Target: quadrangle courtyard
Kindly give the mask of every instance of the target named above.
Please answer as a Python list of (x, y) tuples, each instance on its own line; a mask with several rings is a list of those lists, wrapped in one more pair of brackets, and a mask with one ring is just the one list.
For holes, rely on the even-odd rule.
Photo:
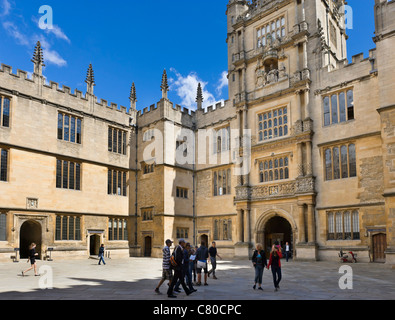
[[(198, 291), (187, 297), (182, 291), (174, 300), (193, 301), (274, 300), (395, 300), (395, 269), (383, 264), (371, 264), (365, 263), (349, 264), (348, 273), (340, 273), (340, 269), (344, 264), (333, 262), (316, 262), (282, 261), (282, 279), (279, 292), (274, 291), (271, 271), (265, 269), (263, 279), (263, 291), (253, 290), (254, 278), (254, 270), (250, 261), (237, 260), (233, 261), (219, 260), (216, 273), (218, 280), (208, 278), (208, 286), (194, 286)], [(98, 265), (98, 261), (94, 259), (46, 261), (38, 261), (37, 266), (41, 276), (35, 277), (32, 270), (23, 278), (20, 272), (31, 266), (24, 259), (16, 263), (0, 263), (0, 300), (155, 300), (170, 301), (166, 294), (167, 281), (161, 287), (161, 296), (153, 292), (161, 277), (162, 271), (162, 260), (149, 258), (130, 258), (128, 259), (106, 259), (107, 265)], [(341, 289), (338, 282), (352, 286), (352, 289)], [(351, 276), (347, 281), (343, 280), (345, 276)], [(49, 285), (53, 289), (42, 289)]]

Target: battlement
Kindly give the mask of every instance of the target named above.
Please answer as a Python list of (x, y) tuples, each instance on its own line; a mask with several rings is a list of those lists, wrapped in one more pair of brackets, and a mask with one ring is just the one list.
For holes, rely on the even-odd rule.
[[(30, 72), (25, 71), (17, 69), (17, 73), (15, 75), (11, 66), (4, 64), (0, 64), (0, 75), (3, 74), (6, 76), (10, 76), (12, 80), (17, 81), (26, 81), (27, 85), (26, 89), (34, 86), (42, 85), (43, 89), (49, 90), (49, 92), (45, 92), (45, 94), (51, 97), (54, 101), (58, 101), (60, 97), (56, 97), (57, 94), (65, 94), (69, 95), (71, 99), (77, 99), (85, 104), (89, 101), (89, 97), (88, 93), (83, 94), (80, 90), (76, 89), (72, 92), (71, 88), (64, 85), (60, 87), (59, 83), (52, 81), (43, 79), (42, 84), (40, 84), (38, 77)], [(96, 100), (95, 105), (99, 106), (104, 107), (108, 110), (113, 110), (118, 112), (124, 114), (130, 115), (130, 111), (128, 111), (126, 107), (122, 106), (118, 106), (118, 104), (112, 102), (111, 101), (109, 105), (107, 100), (101, 99), (100, 98), (100, 102), (97, 97), (93, 95), (92, 97)], [(13, 86), (11, 81), (10, 83), (14, 90), (12, 91), (20, 91), (25, 94), (29, 94), (26, 92), (22, 92), (22, 90), (18, 90), (18, 88), (25, 87), (19, 83)], [(61, 100), (65, 99), (61, 96)]]

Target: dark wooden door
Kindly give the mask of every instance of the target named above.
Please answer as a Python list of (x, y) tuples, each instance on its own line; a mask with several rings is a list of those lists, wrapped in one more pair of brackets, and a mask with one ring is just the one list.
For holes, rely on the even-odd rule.
[(385, 251), (387, 247), (386, 235), (381, 233), (381, 234), (374, 235), (372, 239), (373, 241), (373, 258), (374, 262), (381, 262), (381, 263), (385, 262), (386, 257), (385, 255)]
[(145, 245), (144, 256), (147, 257), (151, 257), (152, 251), (152, 238), (150, 237), (146, 237), (145, 240)]

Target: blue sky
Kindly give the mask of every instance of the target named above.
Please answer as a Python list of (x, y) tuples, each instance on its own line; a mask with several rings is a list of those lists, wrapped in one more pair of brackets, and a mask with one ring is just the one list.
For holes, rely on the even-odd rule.
[[(142, 109), (156, 103), (161, 98), (160, 87), (162, 72), (166, 68), (170, 80), (171, 90), (168, 98), (175, 103), (189, 107), (195, 105), (196, 86), (199, 81), (203, 84), (206, 103), (211, 104), (222, 99), (229, 99), (224, 77), (227, 69), (226, 21), (225, 11), (228, 0), (154, 0), (150, 1), (124, 0), (103, 1), (99, 0), (67, 1), (49, 0), (45, 2), (37, 0), (0, 0), (0, 62), (21, 70), (32, 71), (33, 67), (30, 61), (36, 41), (41, 41), (45, 50), (45, 64), (44, 75), (51, 81), (85, 92), (87, 87), (84, 82), (88, 66), (92, 62), (96, 82), (95, 93), (97, 97), (128, 107), (131, 83), (135, 82), (138, 99), (138, 108)], [(348, 31), (348, 57), (362, 52), (367, 56), (368, 50), (375, 47), (372, 38), (374, 34), (374, 17), (373, 10), (374, 0), (347, 0), (353, 11), (353, 29)], [(50, 32), (39, 28), (38, 23), (43, 14), (38, 13), (41, 5), (48, 5), (52, 7), (54, 28)]]

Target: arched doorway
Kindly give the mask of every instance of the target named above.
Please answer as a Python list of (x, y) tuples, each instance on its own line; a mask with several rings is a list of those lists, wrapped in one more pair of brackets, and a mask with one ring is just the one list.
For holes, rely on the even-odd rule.
[(277, 241), (283, 249), (285, 249), (285, 245), (288, 241), (291, 251), (292, 251), (293, 245), (293, 236), (292, 227), (288, 220), (280, 216), (276, 216), (269, 219), (265, 225), (264, 232), (264, 244), (263, 244), (267, 254), (269, 254), (271, 249), (272, 245)]
[(150, 236), (146, 236), (148, 237), (145, 237), (144, 256), (145, 257), (151, 257), (152, 253), (152, 238)]
[(20, 258), (25, 259), (29, 257), (29, 247), (32, 243), (36, 243), (36, 253), (38, 253), (38, 259), (41, 259), (42, 235), (42, 231), (41, 224), (33, 220), (30, 220), (23, 223), (20, 229)]
[(93, 256), (97, 256), (99, 253), (99, 251), (101, 243), (101, 239), (100, 235), (96, 234), (92, 234), (94, 235), (90, 235), (89, 240), (90, 238), (90, 255)]
[(208, 235), (204, 234), (203, 233), (200, 237), (200, 240), (198, 244), (199, 247), (201, 243), (204, 242), (206, 247), (209, 247), (208, 240)]

